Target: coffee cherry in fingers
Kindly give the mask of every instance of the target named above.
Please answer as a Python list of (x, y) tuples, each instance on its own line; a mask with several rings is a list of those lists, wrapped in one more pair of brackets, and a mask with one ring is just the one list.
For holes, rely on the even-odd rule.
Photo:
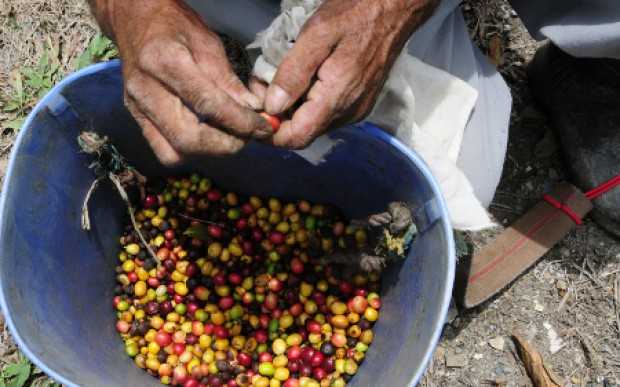
[(281, 121), (279, 117), (271, 115), (265, 112), (261, 112), (260, 114), (271, 126), (275, 134), (279, 129), (281, 124)]

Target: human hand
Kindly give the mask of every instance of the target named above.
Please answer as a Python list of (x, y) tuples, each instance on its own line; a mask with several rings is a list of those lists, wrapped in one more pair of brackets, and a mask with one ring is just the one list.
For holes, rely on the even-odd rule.
[[(266, 113), (277, 115), (292, 109), (292, 118), (283, 122), (279, 130), (273, 137), (274, 144), (293, 148), (305, 147), (331, 125), (337, 126), (362, 120), (371, 110), (394, 62), (414, 30), (432, 14), (439, 0), (326, 0), (306, 23), (294, 45), (278, 68), (275, 78), (266, 91), (254, 82), (252, 89), (257, 95), (264, 95)], [(292, 108), (297, 103), (301, 104), (296, 108)]]
[(204, 24), (198, 15), (180, 0), (92, 0), (96, 16), (105, 31), (114, 38), (119, 48), (123, 63), (123, 72), (125, 84), (125, 104), (141, 127), (144, 135), (158, 157), (164, 164), (171, 165), (180, 162), (183, 156), (197, 154), (224, 155), (234, 153), (241, 149), (249, 138), (265, 138), (273, 133), (267, 121), (254, 111), (262, 107), (261, 101), (243, 85), (233, 71), (219, 37)]

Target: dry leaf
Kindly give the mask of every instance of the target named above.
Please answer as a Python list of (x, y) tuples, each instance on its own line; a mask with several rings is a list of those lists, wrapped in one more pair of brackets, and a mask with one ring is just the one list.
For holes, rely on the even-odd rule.
[(539, 352), (528, 342), (517, 334), (513, 334), (512, 337), (517, 347), (519, 355), (524, 364), (528, 374), (536, 387), (561, 387), (562, 384), (557, 382), (558, 378), (553, 373), (550, 368), (545, 366), (543, 359)]
[(489, 46), (488, 55), (492, 62), (496, 66), (501, 66), (503, 63), (503, 45), (501, 37), (498, 35), (493, 35), (489, 41)]
[(504, 338), (500, 336), (497, 337), (492, 339), (488, 342), (491, 347), (500, 351), (503, 351), (504, 349), (505, 341), (504, 343)]

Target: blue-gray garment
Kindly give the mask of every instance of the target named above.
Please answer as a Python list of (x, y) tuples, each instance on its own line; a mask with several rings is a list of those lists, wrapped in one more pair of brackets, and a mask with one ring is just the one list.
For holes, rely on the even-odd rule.
[(511, 0), (511, 3), (532, 35), (539, 40), (548, 38), (564, 51), (574, 56), (581, 57), (613, 58), (620, 59), (620, 0), (561, 0), (553, 1)]
[[(476, 189), (476, 194), (483, 204), (488, 205), (492, 199), (502, 171), (497, 165), (503, 165), (507, 143), (510, 114), (512, 102), (510, 92), (503, 79), (496, 69), (471, 41), (459, 7), (460, 0), (442, 0), (434, 15), (416, 31), (409, 44), (409, 53), (464, 80), (479, 92), (477, 103), (465, 131), (458, 164), (475, 187), (487, 187)], [(547, 37), (568, 53), (577, 56), (610, 57), (620, 58), (620, 0), (512, 0), (513, 5), (534, 37), (541, 39)], [(267, 27), (273, 18), (278, 15), (280, 0), (185, 0), (199, 12), (213, 29), (223, 32), (243, 42), (250, 42), (257, 32)]]

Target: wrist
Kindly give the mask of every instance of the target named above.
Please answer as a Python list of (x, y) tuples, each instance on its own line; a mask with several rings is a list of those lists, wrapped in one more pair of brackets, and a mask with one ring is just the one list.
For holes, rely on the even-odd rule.
[(130, 25), (139, 20), (146, 21), (144, 16), (153, 10), (163, 5), (173, 3), (177, 4), (177, 0), (133, 0), (129, 1), (125, 0), (88, 0), (93, 14), (102, 30), (105, 34), (117, 42), (119, 30)]
[(113, 0), (88, 0), (91, 10), (91, 12), (99, 25), (104, 34), (112, 38), (113, 38), (113, 30), (111, 26), (111, 4)]
[(441, 0), (395, 0), (400, 6), (404, 16), (405, 16), (414, 29), (427, 20), (434, 12)]

